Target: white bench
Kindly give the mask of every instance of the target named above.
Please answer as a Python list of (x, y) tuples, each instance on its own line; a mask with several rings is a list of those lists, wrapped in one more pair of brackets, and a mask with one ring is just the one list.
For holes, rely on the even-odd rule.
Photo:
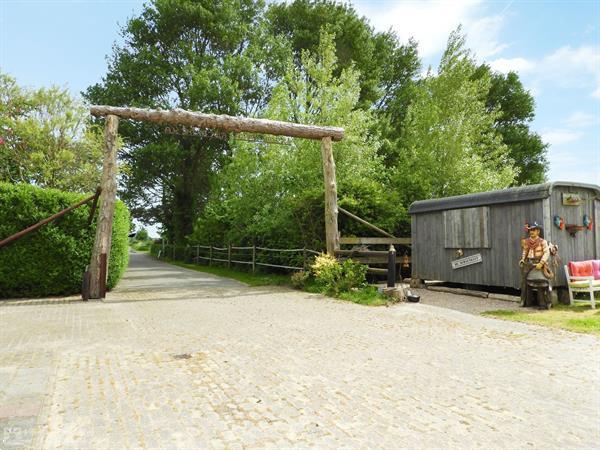
[[(595, 309), (595, 303), (594, 292), (600, 292), (600, 280), (595, 280), (593, 276), (571, 276), (567, 264), (564, 267), (569, 293), (570, 304), (572, 305), (574, 301), (573, 292), (581, 292), (588, 293), (590, 297), (590, 301), (592, 309)], [(578, 301), (589, 301), (587, 300), (582, 300), (578, 299)]]

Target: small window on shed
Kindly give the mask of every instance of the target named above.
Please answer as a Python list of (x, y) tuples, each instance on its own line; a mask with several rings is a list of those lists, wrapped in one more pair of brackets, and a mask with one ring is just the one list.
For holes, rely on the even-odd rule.
[(489, 207), (480, 207), (476, 208), (468, 208), (444, 211), (444, 222), (445, 248), (490, 248), (489, 215)]

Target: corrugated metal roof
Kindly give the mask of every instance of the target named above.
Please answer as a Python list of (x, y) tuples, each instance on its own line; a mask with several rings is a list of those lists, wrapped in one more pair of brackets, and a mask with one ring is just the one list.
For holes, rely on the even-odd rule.
[(550, 196), (554, 187), (559, 186), (564, 186), (582, 188), (594, 190), (597, 198), (600, 198), (600, 186), (596, 185), (582, 183), (557, 181), (541, 184), (510, 188), (501, 190), (483, 192), (443, 198), (419, 201), (412, 203), (409, 209), (409, 214), (414, 214), (433, 211), (464, 208), (497, 204), (529, 201), (546, 198)]

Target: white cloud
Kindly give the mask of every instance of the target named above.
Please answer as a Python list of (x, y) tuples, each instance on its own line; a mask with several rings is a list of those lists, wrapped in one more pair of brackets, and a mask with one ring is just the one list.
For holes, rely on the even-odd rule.
[(600, 115), (594, 115), (586, 113), (579, 111), (573, 113), (565, 120), (565, 124), (570, 127), (575, 128), (582, 128), (591, 126), (596, 125), (600, 123)]
[(530, 71), (536, 67), (535, 62), (522, 58), (518, 57), (513, 59), (500, 58), (490, 62), (489, 64), (493, 70), (498, 71), (503, 73), (507, 73), (512, 71), (521, 73), (525, 72)]
[(489, 62), (490, 66), (495, 70), (505, 73), (515, 71), (532, 75), (535, 83), (539, 85), (542, 82), (549, 82), (556, 86), (563, 88), (592, 88), (591, 96), (600, 100), (600, 46), (583, 46), (576, 48), (564, 46), (536, 61), (518, 57), (510, 59), (500, 58)]
[(582, 46), (578, 48), (573, 48), (569, 46), (561, 47), (551, 54), (543, 58), (540, 62), (537, 72), (541, 78), (548, 79), (562, 87), (589, 87), (593, 89), (591, 96), (600, 99), (600, 45), (598, 46)]
[(498, 39), (504, 24), (504, 14), (485, 17), (475, 20), (468, 19), (464, 22), (465, 30), (467, 34), (468, 46), (473, 50), (477, 57), (483, 59), (497, 54), (508, 47), (508, 44), (500, 43)]
[(556, 164), (550, 158), (550, 169), (548, 175), (549, 181), (570, 181), (600, 185), (600, 166), (598, 163), (593, 167), (582, 170), (581, 165), (577, 166), (575, 165), (567, 166)]
[[(548, 176), (550, 181), (564, 180), (595, 184), (600, 184), (600, 158), (597, 151), (573, 148), (559, 150), (555, 149), (550, 149), (548, 156), (549, 164), (549, 169)], [(582, 159), (586, 159), (586, 164), (582, 164)]]
[(542, 137), (543, 141), (548, 143), (554, 146), (556, 146), (575, 141), (579, 139), (582, 135), (582, 133), (570, 130), (564, 129), (560, 129), (556, 130), (548, 131), (542, 133)]
[(428, 58), (437, 55), (445, 49), (449, 35), (458, 25), (462, 24), (467, 35), (468, 45), (478, 56), (482, 58), (496, 54), (507, 46), (498, 42), (498, 37), (504, 21), (504, 14), (481, 17), (483, 0), (468, 0), (446, 1), (422, 0), (424, 1), (406, 1), (398, 2), (394, 1), (368, 2), (355, 1), (355, 6), (359, 14), (367, 16), (376, 29), (386, 31), (390, 29), (396, 32), (399, 38), (404, 41), (412, 37), (419, 43), (419, 51), (422, 57)]

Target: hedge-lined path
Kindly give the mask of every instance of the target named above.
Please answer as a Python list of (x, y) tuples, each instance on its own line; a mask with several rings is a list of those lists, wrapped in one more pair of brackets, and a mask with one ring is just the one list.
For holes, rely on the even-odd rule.
[(237, 281), (216, 276), (211, 274), (199, 272), (164, 263), (144, 253), (131, 251), (129, 266), (123, 278), (115, 289), (107, 294), (106, 302), (140, 301), (153, 300), (179, 300), (187, 298), (225, 297), (241, 295), (248, 290), (246, 285)]
[(370, 308), (279, 288), (249, 288), (235, 282), (159, 263), (143, 255), (133, 255), (131, 267), (120, 287), (109, 295), (108, 302), (3, 303), (0, 312), (0, 449), (27, 447), (48, 449), (201, 448), (307, 448), (330, 449), (353, 448), (596, 448), (600, 438), (600, 341), (596, 337), (485, 318), (428, 305), (408, 304), (385, 308)]

